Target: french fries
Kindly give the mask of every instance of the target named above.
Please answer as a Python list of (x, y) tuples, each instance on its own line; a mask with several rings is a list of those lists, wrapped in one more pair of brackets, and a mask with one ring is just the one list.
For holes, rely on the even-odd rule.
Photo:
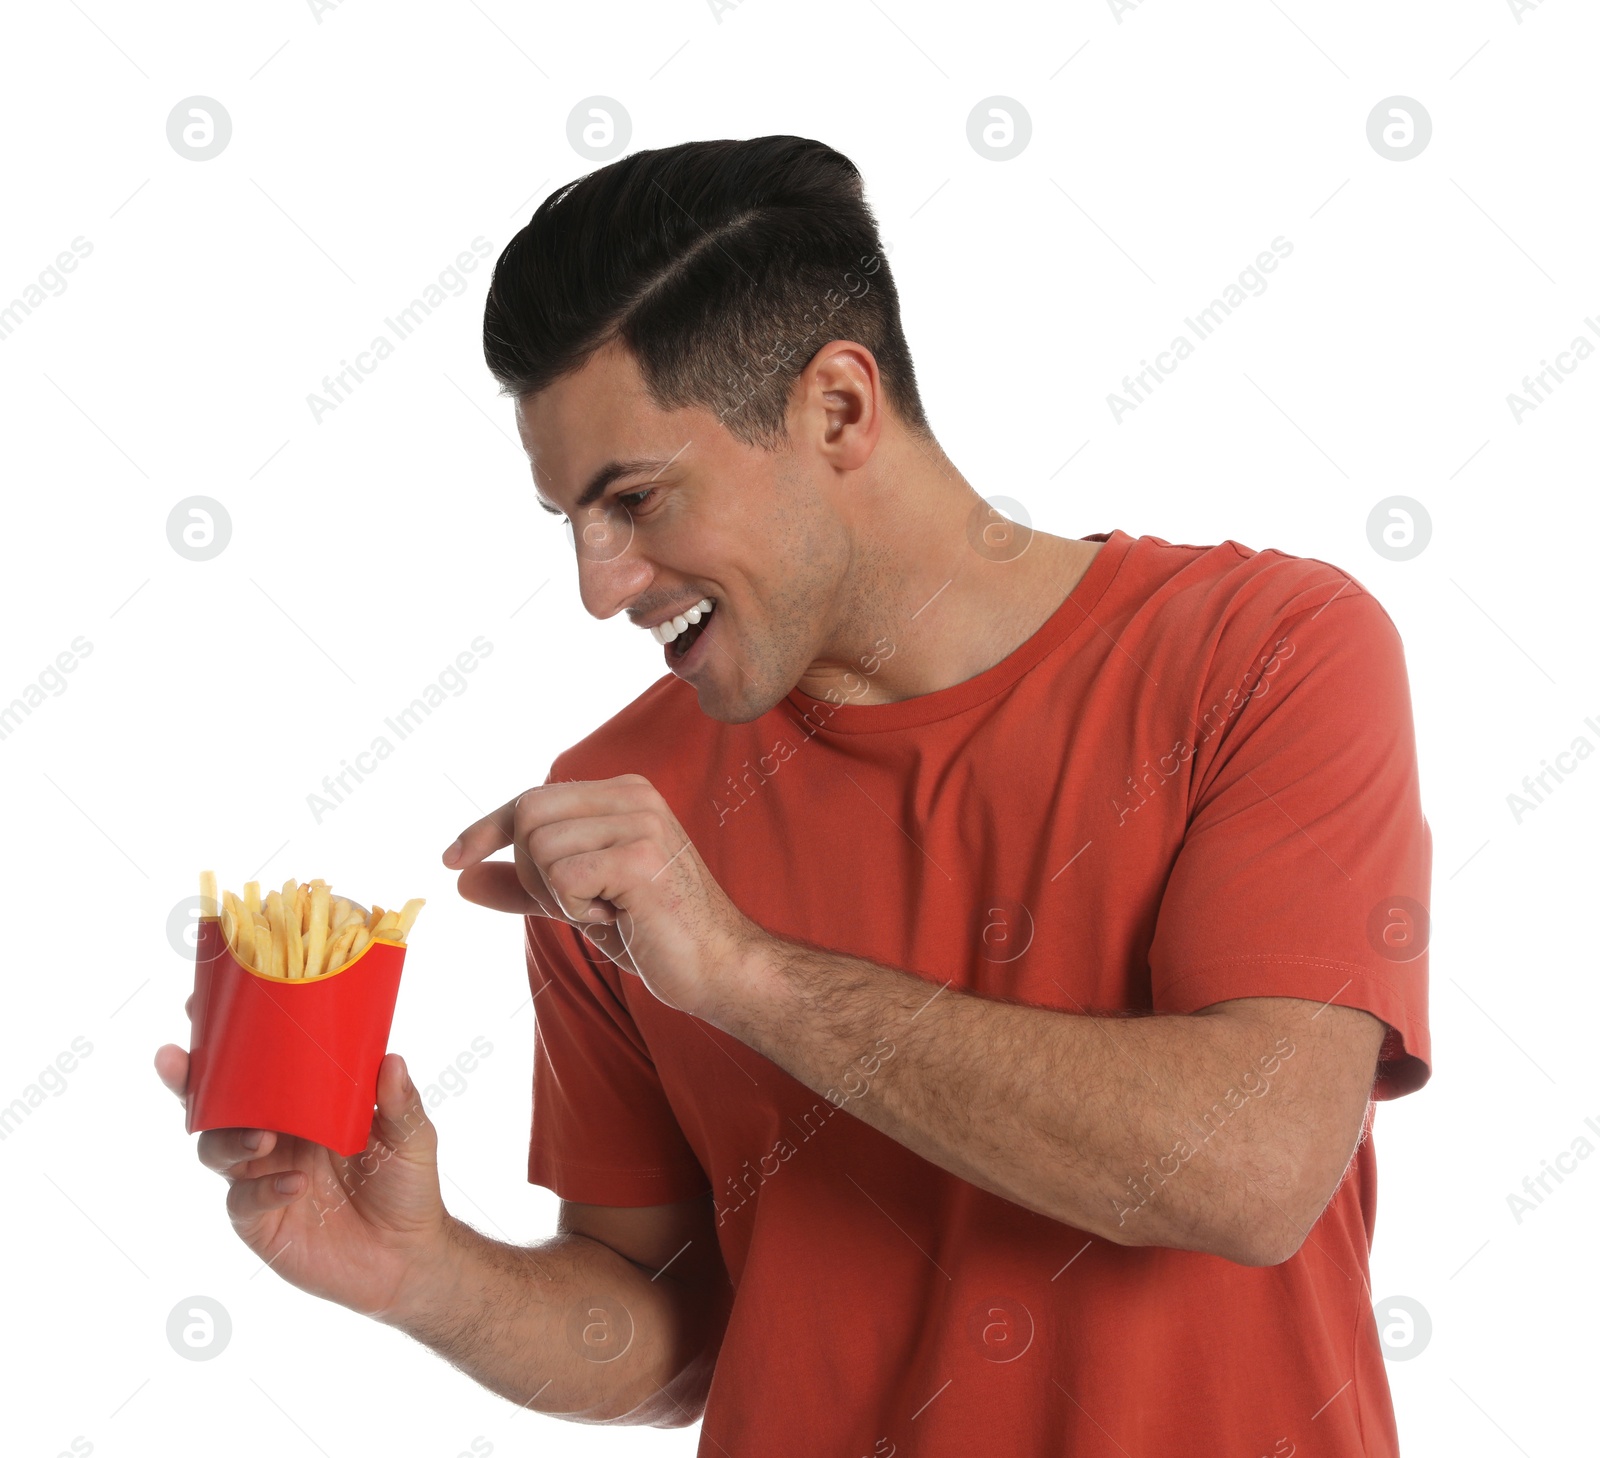
[(262, 975), (303, 981), (337, 972), (358, 958), (372, 941), (405, 942), (425, 899), (415, 897), (396, 912), (374, 904), (369, 911), (344, 896), (334, 896), (328, 883), (319, 879), (300, 884), (291, 878), (263, 898), (258, 881), (246, 882), (242, 898), (225, 889), (219, 895), (214, 871), (200, 873), (201, 916), (220, 916), (224, 939), (238, 963)]

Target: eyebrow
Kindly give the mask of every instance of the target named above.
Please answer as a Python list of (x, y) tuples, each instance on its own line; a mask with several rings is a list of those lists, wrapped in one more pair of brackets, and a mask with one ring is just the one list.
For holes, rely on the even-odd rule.
[[(658, 472), (669, 464), (673, 458), (634, 458), (609, 462), (594, 473), (574, 504), (574, 511), (580, 510), (593, 504), (613, 482), (621, 478), (647, 472)], [(539, 497), (539, 505), (550, 514), (563, 515), (562, 511)]]

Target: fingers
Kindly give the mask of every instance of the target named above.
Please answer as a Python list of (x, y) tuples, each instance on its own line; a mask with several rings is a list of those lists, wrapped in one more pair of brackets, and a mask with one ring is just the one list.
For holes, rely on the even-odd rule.
[(599, 952), (625, 970), (637, 974), (637, 969), (628, 950), (621, 928), (616, 923), (596, 922), (576, 923), (576, 928), (585, 940)]
[(647, 778), (634, 773), (597, 781), (555, 781), (534, 787), (468, 827), (443, 854), (444, 864), (463, 869), (514, 843), (537, 825), (568, 817), (600, 815), (638, 809), (642, 797), (655, 793)]
[(189, 1062), (189, 1054), (176, 1044), (164, 1044), (156, 1051), (154, 1065), (158, 1075), (164, 1085), (182, 1101), (185, 1097)]
[(247, 1179), (237, 1179), (230, 1184), (225, 1207), (234, 1226), (248, 1224), (266, 1213), (291, 1204), (303, 1195), (308, 1185), (307, 1177), (299, 1171), (283, 1171), (278, 1173)]
[[(587, 923), (611, 914), (609, 907), (592, 898), (558, 896), (528, 847), (535, 832), (554, 827), (557, 843), (570, 847), (565, 853), (609, 847), (630, 833), (642, 837), (653, 824), (643, 810), (664, 807), (650, 782), (642, 775), (628, 774), (601, 781), (555, 781), (533, 788), (467, 828), (443, 856), (445, 863), (462, 867), (457, 889), (463, 898), (499, 911)], [(489, 862), (484, 858), (509, 845), (513, 847), (513, 863)]]
[[(228, 1128), (208, 1130), (201, 1133), (197, 1145), (197, 1155), (203, 1165), (221, 1174), (265, 1155), (274, 1148), (277, 1142), (277, 1134), (273, 1131)], [(248, 1142), (252, 1137), (258, 1141), (254, 1148)]]
[(492, 861), (470, 866), (458, 876), (458, 892), (465, 899), (495, 910), (522, 915), (531, 914), (559, 917), (552, 900), (532, 893), (525, 887), (514, 864), (503, 861)]
[(470, 866), (512, 843), (515, 827), (516, 808), (521, 795), (468, 827), (443, 854), (444, 863), (449, 866)]
[[(197, 1153), (201, 1163), (212, 1170), (222, 1173), (269, 1153), (276, 1145), (278, 1135), (273, 1131), (234, 1129), (216, 1129), (202, 1132), (197, 1143)], [(183, 1101), (185, 1097), (190, 1055), (176, 1045), (167, 1043), (157, 1050), (155, 1061), (156, 1070), (164, 1085)]]
[[(168, 1043), (157, 1049), (154, 1060), (155, 1069), (163, 1084), (181, 1100), (185, 1100), (189, 1060), (189, 1053), (179, 1045)], [(184, 1005), (185, 1014), (192, 1021), (192, 1006), (195, 995), (191, 992)]]
[(670, 831), (661, 817), (647, 810), (637, 809), (625, 812), (607, 814), (593, 813), (581, 817), (551, 822), (519, 833), (519, 843), (530, 844), (536, 840), (540, 860), (546, 868), (562, 858), (604, 849), (638, 840), (662, 841), (663, 836), (671, 836), (670, 842), (662, 845), (664, 853), (670, 855), (677, 849), (683, 838)]
[[(636, 864), (643, 854), (639, 843), (647, 843), (657, 854), (651, 864), (664, 869), (688, 844), (687, 836), (649, 809), (625, 813), (596, 815), (550, 823), (534, 830), (518, 842), (520, 846), (536, 847), (541, 875), (564, 917), (584, 927), (614, 918), (617, 909), (608, 898), (608, 874), (617, 874), (622, 864), (616, 856), (596, 854), (627, 847), (629, 861)], [(561, 867), (562, 861), (584, 857), (583, 874), (575, 885), (576, 866)]]

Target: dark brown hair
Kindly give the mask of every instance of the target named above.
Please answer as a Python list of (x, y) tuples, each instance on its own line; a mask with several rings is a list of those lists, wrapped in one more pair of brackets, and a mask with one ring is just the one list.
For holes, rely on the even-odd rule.
[(553, 191), (503, 250), (495, 266), (484, 316), (484, 359), (505, 396), (531, 395), (584, 364), (601, 346), (618, 339), (635, 355), (646, 388), (659, 409), (705, 406), (746, 444), (772, 450), (786, 443), (785, 417), (792, 384), (823, 345), (841, 337), (864, 345), (876, 359), (890, 407), (909, 430), (931, 440), (899, 314), (898, 298), (858, 170), (844, 155), (813, 139), (778, 135), (745, 140), (710, 140), (633, 153)]

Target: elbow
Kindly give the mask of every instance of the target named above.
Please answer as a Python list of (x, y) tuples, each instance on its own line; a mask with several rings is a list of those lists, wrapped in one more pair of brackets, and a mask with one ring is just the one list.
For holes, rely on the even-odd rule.
[(648, 1425), (656, 1428), (669, 1429), (683, 1428), (701, 1420), (704, 1414), (704, 1400), (692, 1407), (680, 1404), (667, 1416), (657, 1418)]
[(1283, 1264), (1299, 1252), (1304, 1236), (1292, 1231), (1287, 1239), (1275, 1235), (1271, 1226), (1193, 1232), (1186, 1238), (1161, 1242), (1178, 1248), (1211, 1255), (1245, 1267), (1269, 1267)]
[(1297, 1253), (1304, 1238), (1295, 1233), (1291, 1239), (1273, 1238), (1271, 1229), (1253, 1228), (1242, 1231), (1235, 1229), (1214, 1233), (1210, 1241), (1198, 1242), (1190, 1247), (1245, 1267), (1269, 1267), (1285, 1263)]
[(1131, 1220), (1100, 1232), (1115, 1243), (1131, 1246), (1160, 1246), (1212, 1255), (1246, 1267), (1266, 1267), (1284, 1264), (1298, 1254), (1317, 1216), (1316, 1211), (1305, 1217), (1306, 1202), (1264, 1198), (1226, 1220), (1211, 1219), (1181, 1218), (1177, 1211), (1144, 1209), (1165, 1218), (1140, 1226)]
[(1264, 1199), (1258, 1202), (1250, 1228), (1235, 1233), (1235, 1253), (1227, 1256), (1241, 1264), (1260, 1267), (1283, 1265), (1298, 1254), (1328, 1201), (1328, 1192), (1320, 1192), (1321, 1197), (1303, 1194), (1293, 1199)]
[(1242, 1265), (1254, 1267), (1268, 1267), (1284, 1264), (1298, 1253), (1304, 1242), (1304, 1236), (1296, 1231), (1287, 1239), (1269, 1240), (1266, 1232), (1258, 1231), (1225, 1257)]
[(1290, 1233), (1293, 1242), (1282, 1238), (1274, 1240), (1272, 1228), (1260, 1222), (1241, 1227), (1236, 1222), (1224, 1226), (1169, 1225), (1159, 1230), (1150, 1226), (1134, 1229), (1131, 1225), (1119, 1227), (1115, 1232), (1102, 1231), (1106, 1238), (1126, 1246), (1156, 1246), (1210, 1255), (1244, 1266), (1259, 1267), (1282, 1264), (1296, 1254), (1303, 1239), (1298, 1233)]
[(703, 1419), (716, 1359), (716, 1349), (702, 1353), (659, 1392), (665, 1403), (649, 1420), (649, 1426), (673, 1429), (686, 1427)]
[(1305, 1160), (1256, 1158), (1250, 1162), (1215, 1162), (1207, 1178), (1148, 1187), (1133, 1194), (1121, 1186), (1109, 1197), (1113, 1218), (1091, 1228), (1067, 1212), (1056, 1217), (1125, 1247), (1157, 1246), (1212, 1255), (1249, 1268), (1283, 1265), (1297, 1255), (1333, 1194), (1337, 1180), (1328, 1181), (1325, 1171)]

